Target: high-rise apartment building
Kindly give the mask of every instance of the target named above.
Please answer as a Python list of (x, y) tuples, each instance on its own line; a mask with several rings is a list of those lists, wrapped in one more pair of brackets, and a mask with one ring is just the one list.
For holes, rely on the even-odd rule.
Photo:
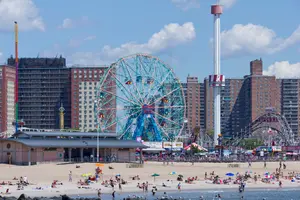
[(225, 87), (222, 88), (221, 95), (221, 129), (224, 136), (228, 136), (232, 133), (234, 129), (238, 129), (240, 128), (239, 119), (241, 110), (240, 107), (239, 95), (243, 84), (243, 79), (239, 78), (231, 78), (226, 80), (225, 81)]
[(71, 127), (85, 132), (88, 131), (92, 131), (97, 130), (97, 120), (94, 112), (95, 102), (96, 96), (97, 86), (107, 67), (105, 66), (86, 67), (71, 67), (71, 97), (72, 101), (71, 118)]
[(204, 89), (205, 97), (204, 95), (205, 107), (205, 130), (206, 132), (213, 131), (214, 123), (213, 124), (214, 116), (214, 104), (213, 93), (213, 89), (210, 85), (209, 83), (209, 79), (205, 78), (204, 81)]
[(188, 128), (192, 131), (193, 131), (195, 127), (200, 127), (200, 120), (201, 122), (200, 115), (200, 105), (201, 107), (200, 98), (200, 85), (197, 77), (192, 77), (188, 76), (187, 79), (187, 88), (186, 95), (187, 93), (186, 100), (186, 109), (188, 124)]
[[(238, 110), (239, 104), (238, 97), (243, 83), (243, 79), (233, 78), (229, 78), (225, 80), (225, 86), (221, 90), (221, 133), (225, 136), (230, 135), (232, 131), (232, 125), (238, 126), (239, 117), (238, 112), (239, 114), (239, 108)], [(205, 105), (206, 103), (205, 110), (205, 127), (208, 132), (213, 130), (214, 123), (213, 122), (214, 118), (213, 113), (213, 89), (209, 85), (209, 80), (205, 78), (204, 82), (205, 88)]]
[(185, 99), (186, 104), (185, 117), (187, 120), (187, 122), (183, 131), (186, 133), (193, 133), (195, 127), (199, 127), (204, 130), (205, 126), (205, 115), (204, 88), (204, 84), (199, 82), (197, 77), (192, 77), (188, 76), (187, 78), (187, 82), (186, 83), (182, 83)]
[[(66, 62), (65, 58), (60, 57), (58, 58), (23, 58), (19, 59), (19, 68), (18, 72), (19, 76), (19, 87), (18, 91), (19, 97), (19, 119), (25, 121), (25, 127), (43, 129), (59, 129), (59, 109), (62, 104), (64, 108), (64, 122), (65, 128), (71, 128), (71, 116), (70, 77), (70, 69), (66, 67)], [(8, 65), (15, 66), (15, 59), (12, 57), (8, 59)]]
[(13, 123), (15, 119), (15, 106), (14, 102), (15, 94), (15, 68), (10, 66), (0, 66), (0, 133), (3, 132), (14, 133), (14, 128)]
[(294, 134), (299, 136), (300, 134), (300, 127), (299, 129), (300, 123), (300, 94), (300, 79), (278, 79), (277, 81), (279, 82), (281, 91), (281, 113), (286, 119), (288, 123)]
[(262, 74), (263, 64), (262, 59), (256, 60), (250, 62), (250, 70), (251, 74), (244, 77), (244, 82), (243, 87), (241, 92), (244, 93), (240, 96), (244, 96), (241, 99), (242, 105), (241, 107), (243, 110), (241, 117), (241, 127), (245, 127), (247, 126), (258, 117), (266, 113), (266, 108), (277, 108), (279, 100), (278, 91), (278, 85), (275, 76), (266, 76)]

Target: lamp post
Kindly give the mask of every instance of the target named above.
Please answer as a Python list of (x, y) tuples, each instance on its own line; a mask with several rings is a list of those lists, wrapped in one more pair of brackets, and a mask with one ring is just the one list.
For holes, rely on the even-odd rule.
[(97, 129), (97, 157), (96, 161), (99, 162), (99, 129)]
[(97, 105), (97, 100), (94, 100), (94, 105), (95, 103), (94, 110), (95, 116), (98, 122), (97, 133), (97, 145), (96, 143), (97, 147), (97, 156), (96, 161), (99, 162), (99, 132), (101, 129), (100, 125), (100, 121), (98, 121), (98, 118), (96, 113), (97, 113), (96, 107), (97, 109), (96, 103)]

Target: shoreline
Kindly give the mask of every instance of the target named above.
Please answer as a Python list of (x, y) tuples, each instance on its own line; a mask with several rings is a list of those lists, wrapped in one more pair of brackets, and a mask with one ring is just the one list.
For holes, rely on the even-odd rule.
[[(86, 189), (85, 192), (76, 192), (72, 189), (64, 193), (60, 191), (53, 195), (53, 191), (47, 191), (43, 190), (39, 191), (23, 191), (15, 192), (15, 194), (6, 195), (0, 194), (4, 197), (13, 197), (18, 198), (21, 194), (25, 194), (27, 196), (32, 198), (36, 197), (39, 198), (43, 197), (47, 198), (54, 197), (59, 197), (63, 195), (66, 195), (72, 198), (93, 198), (97, 197), (97, 189)], [(208, 184), (212, 187), (196, 188), (197, 187), (191, 188), (185, 187), (180, 191), (173, 188), (164, 188), (160, 187), (156, 193), (157, 194), (163, 194), (164, 192), (173, 194), (188, 193), (220, 193), (233, 191), (232, 192), (238, 193), (238, 185), (226, 185), (227, 187), (223, 185)], [(246, 185), (246, 191), (252, 192), (259, 191), (276, 191), (280, 190), (285, 191), (291, 191), (300, 190), (300, 186), (295, 186), (291, 185), (281, 188), (278, 186), (262, 185), (258, 186), (252, 185)], [(151, 190), (144, 192), (139, 189), (132, 189), (120, 191), (117, 188), (116, 193), (123, 196), (133, 195), (134, 194), (138, 196), (144, 196), (151, 195)], [(114, 191), (110, 188), (101, 188), (103, 195), (109, 195)], [(108, 189), (104, 191), (103, 189)]]

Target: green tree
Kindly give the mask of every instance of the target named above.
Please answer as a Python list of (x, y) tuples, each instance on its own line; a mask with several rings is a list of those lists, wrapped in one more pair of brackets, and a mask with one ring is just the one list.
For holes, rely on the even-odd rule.
[(198, 147), (197, 146), (191, 145), (191, 149), (190, 150), (192, 154), (199, 153), (200, 151)]
[(194, 137), (194, 142), (197, 142), (200, 137), (200, 132), (201, 128), (198, 126), (196, 126), (193, 131)]
[(245, 149), (246, 149), (250, 150), (255, 148), (259, 146), (262, 146), (264, 144), (263, 141), (260, 140), (256, 138), (245, 138), (247, 139), (243, 139), (240, 143), (240, 146), (244, 148)]
[(207, 130), (207, 134), (212, 137), (214, 136), (214, 130), (210, 129), (211, 130)]

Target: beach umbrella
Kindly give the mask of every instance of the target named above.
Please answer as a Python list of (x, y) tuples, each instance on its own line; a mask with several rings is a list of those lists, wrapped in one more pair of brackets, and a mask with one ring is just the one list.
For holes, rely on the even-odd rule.
[(169, 175), (175, 175), (177, 173), (175, 172), (170, 172)]
[(150, 176), (154, 177), (154, 181), (155, 181), (155, 177), (160, 176), (159, 174), (155, 173)]
[(183, 178), (183, 176), (184, 175), (180, 174), (177, 176)]
[(96, 166), (99, 167), (104, 167), (104, 164), (102, 163), (96, 163)]
[(88, 177), (93, 175), (90, 173), (86, 173), (81, 175), (83, 177)]
[(232, 173), (225, 173), (227, 174), (225, 175), (231, 177), (235, 175)]

